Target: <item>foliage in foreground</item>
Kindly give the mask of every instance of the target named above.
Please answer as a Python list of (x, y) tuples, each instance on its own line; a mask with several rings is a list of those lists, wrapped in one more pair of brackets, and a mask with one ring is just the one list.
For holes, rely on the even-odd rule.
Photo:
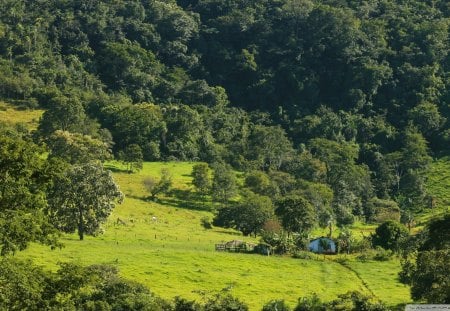
[[(177, 297), (172, 301), (165, 300), (157, 296), (141, 284), (119, 277), (117, 268), (106, 265), (93, 265), (85, 267), (71, 263), (61, 263), (60, 267), (56, 273), (47, 272), (29, 262), (25, 262), (4, 256), (0, 261), (0, 308), (8, 310), (131, 310), (166, 311), (245, 311), (249, 310), (247, 305), (231, 295), (228, 288), (216, 293), (207, 293), (201, 292), (203, 298), (201, 303)], [(379, 311), (388, 310), (382, 304), (372, 301), (370, 297), (365, 296), (358, 292), (348, 292), (329, 302), (323, 302), (316, 296), (299, 298), (295, 311), (318, 310), (356, 310)], [(292, 309), (282, 300), (269, 301), (263, 308), (262, 311), (288, 311)]]
[(411, 295), (414, 300), (421, 301), (425, 301), (429, 303), (450, 303), (450, 284), (449, 280), (450, 272), (450, 249), (449, 245), (450, 229), (450, 213), (442, 217), (434, 220), (429, 223), (424, 230), (413, 242), (415, 247), (406, 254), (402, 266), (402, 270), (399, 275), (402, 282), (411, 285)]
[(43, 150), (33, 143), (17, 137), (0, 137), (0, 253), (3, 255), (25, 249), (30, 242), (37, 241), (55, 245), (57, 232), (50, 224), (44, 212), (46, 204), (45, 195), (46, 189), (50, 186), (52, 178), (60, 168), (57, 162), (44, 161), (39, 155)]

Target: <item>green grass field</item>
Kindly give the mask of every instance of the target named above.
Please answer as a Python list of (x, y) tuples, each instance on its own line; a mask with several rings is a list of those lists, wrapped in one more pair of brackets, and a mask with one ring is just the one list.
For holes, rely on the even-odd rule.
[(29, 130), (33, 130), (37, 128), (39, 120), (43, 113), (43, 110), (19, 110), (15, 107), (9, 104), (0, 101), (0, 120), (9, 124), (24, 124)]
[[(250, 254), (223, 253), (214, 251), (214, 244), (235, 239), (252, 240), (232, 230), (217, 228), (206, 230), (201, 226), (200, 219), (205, 216), (212, 217), (211, 202), (204, 203), (198, 197), (190, 184), (192, 163), (145, 163), (142, 172), (128, 175), (120, 164), (109, 162), (108, 167), (114, 171), (114, 176), (126, 196), (125, 202), (116, 208), (104, 227), (106, 233), (97, 237), (88, 237), (83, 241), (79, 241), (76, 235), (64, 235), (62, 241), (65, 245), (64, 249), (51, 251), (46, 246), (34, 245), (17, 256), (30, 258), (47, 269), (57, 269), (57, 262), (74, 261), (83, 264), (105, 263), (116, 265), (123, 276), (143, 283), (160, 296), (170, 299), (177, 296), (200, 300), (199, 291), (216, 291), (230, 287), (232, 294), (246, 302), (252, 310), (259, 310), (262, 305), (272, 299), (284, 299), (293, 306), (299, 297), (315, 293), (325, 300), (332, 300), (339, 294), (352, 290), (358, 290), (368, 294), (373, 293), (377, 298), (391, 305), (409, 301), (409, 288), (398, 283), (396, 276), (400, 266), (398, 261), (361, 263), (350, 259), (345, 266), (333, 260), (337, 257), (316, 256), (314, 260), (304, 260), (287, 257)], [(168, 168), (173, 175), (174, 189), (172, 196), (162, 197), (156, 202), (148, 201), (142, 182), (146, 176), (158, 176), (162, 167)], [(117, 224), (118, 218), (126, 224)]]

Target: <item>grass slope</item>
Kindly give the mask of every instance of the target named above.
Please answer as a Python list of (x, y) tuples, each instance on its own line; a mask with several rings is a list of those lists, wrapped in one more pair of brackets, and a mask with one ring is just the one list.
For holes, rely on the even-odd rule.
[(423, 224), (427, 222), (431, 219), (440, 215), (447, 212), (450, 212), (450, 157), (444, 157), (434, 161), (431, 166), (427, 178), (427, 190), (433, 198), (435, 203), (433, 209), (428, 209), (423, 212), (418, 218), (419, 222)]
[[(35, 245), (18, 256), (31, 258), (37, 263), (49, 269), (56, 269), (59, 261), (75, 261), (83, 264), (106, 263), (118, 266), (123, 276), (145, 284), (157, 294), (170, 299), (178, 295), (186, 298), (201, 299), (200, 291), (216, 291), (229, 287), (232, 293), (250, 305), (251, 310), (258, 310), (265, 303), (272, 299), (285, 299), (290, 305), (295, 305), (298, 297), (316, 293), (323, 299), (328, 300), (334, 299), (337, 295), (352, 290), (358, 290), (368, 294), (372, 292), (380, 299), (389, 304), (409, 301), (409, 291), (407, 287), (400, 285), (396, 279), (399, 263), (395, 261), (387, 262), (347, 262), (349, 268), (334, 261), (329, 257), (318, 256), (315, 260), (306, 260), (284, 257), (247, 254), (221, 253), (214, 251), (214, 244), (234, 239), (251, 240), (232, 230), (217, 228), (206, 230), (201, 227), (200, 219), (205, 216), (211, 217), (211, 202), (203, 203), (192, 189), (190, 173), (193, 163), (145, 163), (142, 171), (135, 174), (127, 174), (119, 164), (110, 162), (109, 167), (114, 171), (114, 175), (126, 197), (125, 202), (116, 208), (104, 227), (105, 233), (98, 237), (89, 237), (79, 242), (76, 235), (65, 235), (63, 239), (64, 249), (52, 251), (43, 246)], [(141, 181), (147, 176), (158, 176), (162, 167), (167, 167), (173, 176), (175, 190), (171, 196), (160, 198), (157, 203), (146, 200), (147, 195)], [(118, 225), (117, 218), (126, 223)]]
[(43, 113), (43, 110), (19, 110), (15, 107), (11, 105), (4, 102), (0, 101), (0, 121), (2, 121), (12, 125), (17, 124), (24, 124), (29, 130), (33, 130), (37, 128), (39, 120)]

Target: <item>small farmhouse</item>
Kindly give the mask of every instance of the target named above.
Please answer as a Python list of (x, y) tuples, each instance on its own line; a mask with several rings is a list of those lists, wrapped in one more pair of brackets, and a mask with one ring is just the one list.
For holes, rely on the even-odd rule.
[(315, 239), (310, 242), (308, 247), (311, 252), (322, 254), (335, 254), (336, 252), (336, 244), (332, 239), (325, 237), (321, 237)]

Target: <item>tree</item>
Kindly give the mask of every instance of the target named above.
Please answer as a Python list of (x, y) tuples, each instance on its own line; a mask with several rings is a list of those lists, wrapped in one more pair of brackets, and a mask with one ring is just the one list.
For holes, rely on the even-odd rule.
[(98, 233), (101, 225), (108, 218), (117, 203), (123, 202), (123, 195), (113, 178), (109, 170), (105, 170), (100, 164), (90, 163), (86, 164), (76, 165), (71, 168), (62, 176), (57, 178), (49, 193), (48, 205), (48, 212), (51, 222), (59, 229), (65, 232), (70, 233), (77, 231), (80, 239), (83, 240), (85, 234), (94, 235)]
[(45, 282), (48, 278), (42, 269), (33, 265), (31, 261), (20, 261), (13, 257), (5, 257), (0, 260), (0, 309), (5, 310), (28, 310), (32, 309), (36, 310), (41, 309), (41, 310), (46, 309), (43, 295)]
[(288, 233), (292, 232), (305, 233), (309, 232), (313, 227), (315, 223), (315, 212), (313, 206), (304, 198), (300, 196), (294, 195), (290, 195), (282, 198), (276, 202), (276, 207), (275, 214), (279, 217), (284, 228)]
[(264, 170), (278, 170), (286, 160), (287, 156), (293, 151), (292, 144), (286, 135), (285, 131), (280, 127), (270, 127), (259, 125), (255, 125), (248, 139), (248, 148), (249, 158), (254, 161), (259, 169)]
[(114, 148), (115, 152), (123, 151), (129, 146), (136, 143), (140, 148), (145, 160), (153, 160), (159, 157), (159, 144), (162, 134), (166, 131), (160, 106), (149, 104), (139, 104), (131, 105), (124, 99), (120, 97), (118, 98), (113, 98), (114, 102), (119, 101), (121, 105), (115, 104), (107, 104), (101, 109), (100, 114), (102, 118), (102, 125), (110, 130), (115, 143)]
[(442, 217), (435, 219), (428, 224), (425, 229), (426, 239), (423, 243), (419, 250), (433, 250), (450, 249), (450, 214), (447, 214)]
[(164, 168), (162, 169), (161, 170), (161, 176), (159, 180), (153, 177), (149, 177), (145, 178), (143, 182), (144, 186), (146, 189), (150, 194), (150, 199), (154, 201), (155, 200), (157, 195), (161, 193), (167, 193), (169, 190), (172, 184), (172, 177), (168, 169)]
[(132, 172), (141, 170), (143, 167), (143, 157), (142, 150), (140, 146), (136, 144), (129, 144), (123, 151), (119, 152), (119, 159), (123, 161), (126, 164), (128, 173), (132, 173)]
[(86, 163), (95, 160), (105, 161), (111, 157), (111, 152), (106, 143), (103, 142), (90, 136), (77, 133), (71, 133), (67, 131), (57, 130), (49, 137), (48, 142), (51, 152), (51, 156), (61, 158), (71, 164), (77, 164)]
[(69, 98), (60, 95), (52, 98), (48, 104), (49, 107), (43, 115), (39, 123), (38, 132), (44, 137), (48, 137), (57, 130), (68, 131), (74, 133), (92, 134), (90, 133), (83, 133), (87, 119), (84, 109), (79, 99), (75, 97)]
[(249, 309), (247, 305), (246, 305), (238, 299), (234, 297), (230, 294), (225, 292), (221, 292), (216, 294), (211, 297), (205, 302), (203, 310), (206, 311), (221, 311), (225, 310), (230, 311), (248, 311)]
[(450, 284), (447, 279), (450, 274), (450, 267), (448, 263), (450, 260), (449, 241), (450, 231), (450, 213), (431, 221), (426, 226), (414, 243), (415, 247), (415, 251), (406, 254), (406, 259), (402, 263), (402, 270), (399, 274), (401, 282), (411, 285), (411, 295), (414, 300), (424, 300), (429, 303), (450, 303)]
[(198, 163), (193, 166), (192, 172), (191, 174), (193, 178), (192, 183), (198, 191), (200, 194), (204, 195), (208, 193), (211, 187), (211, 181), (209, 177), (209, 169), (208, 164), (204, 163)]
[(4, 255), (25, 249), (30, 242), (38, 242), (55, 245), (56, 241), (56, 232), (49, 222), (44, 210), (46, 205), (45, 193), (54, 175), (58, 174), (60, 167), (56, 161), (46, 161), (42, 156), (45, 150), (19, 137), (10, 138), (3, 135), (0, 139), (0, 254)]
[(398, 205), (395, 201), (389, 200), (384, 200), (376, 198), (371, 198), (373, 199), (368, 200), (364, 206), (364, 215), (366, 222), (381, 222), (391, 220), (400, 221), (400, 210)]
[(413, 210), (420, 207), (426, 194), (425, 180), (426, 178), (426, 172), (432, 160), (428, 153), (427, 141), (424, 138), (415, 128), (408, 128), (405, 132), (404, 146), (401, 151), (402, 157), (401, 165), (404, 172), (403, 176), (400, 180), (400, 194), (408, 199), (404, 202), (407, 203), (399, 206), (404, 210)]
[(388, 249), (396, 251), (400, 250), (399, 249), (399, 244), (402, 240), (408, 236), (407, 228), (403, 225), (395, 221), (386, 221), (380, 225), (376, 228), (375, 233), (372, 237), (372, 243), (374, 247), (379, 246), (383, 247), (384, 249)]
[(370, 176), (370, 171), (366, 165), (357, 165), (356, 161), (358, 157), (359, 147), (356, 143), (343, 141), (338, 142), (320, 138), (317, 138), (310, 141), (310, 146), (312, 153), (318, 157), (326, 166), (326, 170), (327, 182), (333, 190), (334, 194), (333, 203), (332, 203), (334, 212), (338, 225), (347, 225), (353, 222), (353, 215), (362, 215), (362, 203), (372, 196), (372, 186)]
[(228, 202), (236, 193), (236, 177), (230, 166), (226, 164), (220, 163), (216, 163), (213, 167), (214, 170), (212, 188), (213, 199), (224, 204)]
[(274, 211), (272, 201), (268, 197), (255, 194), (247, 190), (243, 195), (241, 202), (232, 206), (224, 207), (218, 210), (218, 212), (214, 220), (214, 225), (235, 228), (240, 231), (245, 235), (256, 234), (261, 230), (266, 222), (273, 217)]
[(271, 185), (270, 179), (269, 178), (267, 174), (261, 171), (252, 171), (245, 175), (244, 185), (252, 191), (261, 195), (268, 195), (269, 189)]
[(441, 116), (437, 105), (427, 102), (425, 102), (418, 105), (409, 111), (408, 114), (409, 117), (420, 130), (423, 135), (427, 137), (438, 131), (442, 127), (445, 122), (445, 118)]
[(318, 224), (322, 227), (329, 226), (330, 222), (333, 218), (333, 212), (331, 208), (331, 204), (333, 201), (333, 192), (331, 188), (326, 184), (310, 182), (303, 180), (297, 180), (297, 186), (298, 188), (295, 193), (305, 198), (312, 204), (315, 209)]
[(338, 310), (342, 310), (357, 311), (361, 310), (370, 311), (386, 311), (388, 310), (386, 306), (379, 302), (375, 302), (372, 298), (361, 293), (356, 291), (338, 295), (338, 298), (333, 300), (329, 302), (324, 302), (315, 294), (309, 297), (304, 297), (300, 298), (297, 305), (293, 311), (315, 311)]
[(448, 277), (450, 274), (450, 251), (447, 249), (440, 249), (442, 250), (426, 251), (422, 251), (417, 254), (416, 263), (412, 272), (410, 281), (411, 289), (411, 295), (414, 300), (424, 300), (429, 303), (440, 304), (446, 304), (450, 303), (450, 285), (448, 281)]

